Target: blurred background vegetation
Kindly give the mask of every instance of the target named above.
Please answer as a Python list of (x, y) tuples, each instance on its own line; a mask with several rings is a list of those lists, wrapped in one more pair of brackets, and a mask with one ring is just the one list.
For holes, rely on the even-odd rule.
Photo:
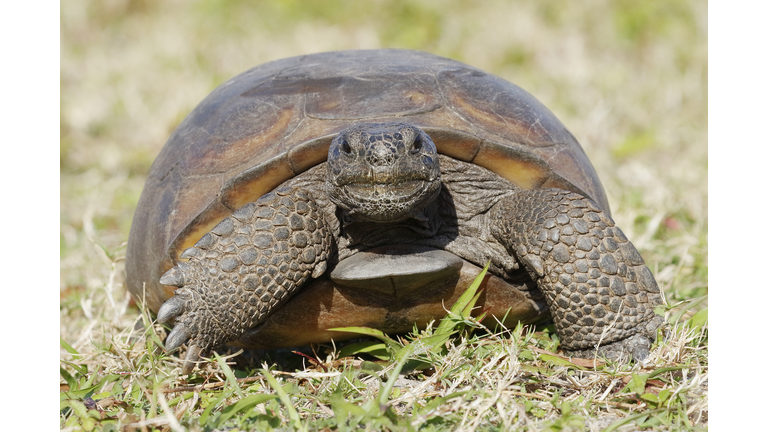
[(61, 3), (61, 186), (60, 243), (61, 265), (61, 335), (75, 346), (87, 340), (83, 327), (100, 315), (119, 327), (137, 315), (129, 311), (120, 268), (132, 216), (151, 164), (172, 131), (193, 108), (220, 83), (256, 65), (280, 58), (330, 50), (391, 47), (423, 50), (462, 61), (516, 83), (547, 105), (581, 142), (604, 182), (616, 221), (637, 246), (663, 286), (670, 302), (708, 294), (707, 89), (707, 2), (700, 0), (596, 0), (573, 2), (549, 0), (509, 1), (428, 0), (300, 1), (69, 0)]

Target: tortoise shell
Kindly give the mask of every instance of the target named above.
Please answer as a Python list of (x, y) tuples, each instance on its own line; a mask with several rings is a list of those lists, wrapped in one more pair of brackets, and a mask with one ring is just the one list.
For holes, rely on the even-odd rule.
[(556, 187), (589, 196), (609, 214), (607, 198), (595, 170), (577, 140), (549, 110), (526, 91), (498, 77), (453, 60), (418, 51), (390, 49), (328, 52), (272, 61), (249, 70), (220, 85), (189, 114), (171, 136), (151, 168), (134, 217), (127, 248), (126, 271), (128, 289), (155, 313), (176, 288), (159, 284), (159, 278), (179, 260), (179, 255), (236, 209), (259, 198), (289, 178), (325, 161), (330, 143), (336, 134), (353, 123), (406, 121), (428, 132), (439, 153), (482, 166), (526, 189)]

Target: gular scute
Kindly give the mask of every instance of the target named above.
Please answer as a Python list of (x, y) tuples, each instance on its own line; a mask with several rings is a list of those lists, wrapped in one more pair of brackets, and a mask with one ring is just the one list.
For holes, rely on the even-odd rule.
[(371, 249), (354, 255), (340, 262), (330, 275), (331, 279), (341, 285), (361, 289), (374, 290), (400, 298), (412, 296), (414, 291), (422, 290), (438, 281), (444, 280), (458, 274), (463, 264), (463, 260), (445, 251), (426, 247), (403, 245), (392, 245)]

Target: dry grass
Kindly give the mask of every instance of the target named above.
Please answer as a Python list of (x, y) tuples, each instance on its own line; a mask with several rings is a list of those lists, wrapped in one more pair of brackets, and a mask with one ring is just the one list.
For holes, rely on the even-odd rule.
[[(98, 2), (70, 1), (61, 4), (61, 110), (60, 335), (79, 355), (61, 349), (62, 366), (76, 387), (93, 390), (63, 397), (74, 401), (61, 413), (61, 427), (87, 428), (92, 417), (95, 427), (154, 425), (161, 428), (203, 428), (199, 417), (219, 421), (223, 407), (260, 393), (275, 393), (263, 374), (251, 370), (257, 381), (196, 392), (162, 393), (162, 386), (180, 386), (177, 358), (152, 351), (160, 344), (142, 335), (132, 341), (131, 330), (142, 315), (129, 305), (123, 284), (122, 258), (133, 211), (151, 162), (179, 121), (219, 83), (257, 64), (294, 55), (338, 49), (392, 47), (421, 49), (460, 60), (501, 76), (525, 88), (550, 108), (581, 142), (604, 182), (616, 221), (637, 246), (663, 287), (669, 304), (705, 297), (708, 292), (707, 69), (707, 4), (695, 1), (594, 1), (583, 2), (527, 1), (376, 1), (356, 3), (277, 1), (251, 6), (249, 2), (111, 0)], [(427, 372), (404, 375), (389, 395), (395, 430), (406, 430), (405, 413), (414, 413), (412, 428), (601, 430), (624, 419), (631, 419), (623, 428), (690, 429), (707, 426), (707, 335), (681, 329), (642, 366), (617, 365), (584, 370), (559, 363), (539, 351), (553, 348), (547, 333), (515, 333), (454, 340)], [(359, 361), (346, 366), (320, 352), (324, 367), (312, 366), (297, 376), (293, 363), (267, 364), (286, 389), (300, 423), (279, 400), (262, 401), (248, 417), (240, 411), (229, 420), (245, 428), (270, 425), (282, 418), (294, 426), (345, 428), (330, 421), (353, 406), (362, 407), (379, 393), (380, 368)], [(226, 382), (225, 369), (219, 364), (207, 365), (191, 384)], [(664, 403), (641, 398), (643, 394), (668, 391)], [(103, 409), (89, 407), (88, 397), (115, 404)], [(248, 364), (236, 366), (233, 377), (244, 379)], [(371, 425), (385, 426), (384, 422), (366, 411)], [(206, 416), (205, 409), (224, 395), (219, 405)]]

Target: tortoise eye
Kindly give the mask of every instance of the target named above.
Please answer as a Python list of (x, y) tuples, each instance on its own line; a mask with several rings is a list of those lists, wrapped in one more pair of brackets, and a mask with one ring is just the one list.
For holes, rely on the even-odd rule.
[(415, 153), (419, 152), (422, 148), (423, 144), (421, 137), (417, 136), (414, 140), (411, 152)]
[(352, 150), (350, 145), (346, 140), (342, 140), (341, 145), (341, 149), (344, 153), (349, 154), (351, 154)]

